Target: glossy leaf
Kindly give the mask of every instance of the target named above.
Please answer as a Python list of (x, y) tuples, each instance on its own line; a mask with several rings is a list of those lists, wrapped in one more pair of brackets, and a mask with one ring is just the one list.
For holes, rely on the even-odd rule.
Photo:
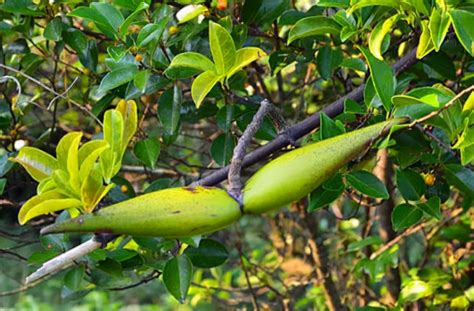
[(103, 152), (109, 148), (109, 144), (104, 140), (94, 140), (88, 142), (81, 146), (79, 150), (79, 161), (80, 165), (79, 174), (80, 183), (84, 182), (93, 168), (102, 152)]
[(418, 59), (421, 59), (427, 55), (432, 51), (436, 48), (435, 47), (432, 40), (431, 33), (429, 26), (429, 22), (426, 20), (421, 20), (420, 23), (422, 30), (422, 31), (417, 49), (416, 55)]
[(182, 98), (182, 94), (180, 89), (177, 84), (173, 88), (169, 89), (163, 93), (159, 100), (158, 113), (159, 118), (164, 130), (165, 135), (174, 136), (178, 129), (180, 121), (181, 116)]
[(122, 36), (126, 35), (128, 31), (128, 27), (132, 24), (138, 15), (143, 11), (147, 9), (148, 9), (149, 5), (145, 2), (141, 2), (135, 9), (123, 22), (120, 26), (119, 29), (120, 33)]
[[(214, 65), (211, 60), (205, 56), (199, 53), (193, 52), (185, 52), (175, 56), (166, 70), (165, 73), (169, 78), (184, 78), (203, 71), (214, 71), (215, 69)], [(182, 71), (188, 69), (193, 69), (188, 75), (183, 75)]]
[(232, 156), (235, 145), (235, 140), (233, 136), (229, 134), (221, 134), (212, 142), (210, 152), (212, 157), (216, 163), (222, 166), (228, 164)]
[(365, 57), (369, 66), (373, 84), (376, 91), (382, 102), (385, 109), (389, 112), (391, 105), (391, 98), (394, 94), (395, 87), (394, 78), (394, 74), (391, 67), (387, 63), (376, 58), (365, 48), (360, 48)]
[(376, 176), (369, 172), (365, 171), (353, 171), (346, 176), (346, 179), (349, 185), (353, 187), (356, 190), (368, 196), (375, 198), (382, 198), (386, 199), (390, 197), (385, 186)]
[(411, 170), (407, 169), (408, 170), (396, 170), (396, 181), (397, 187), (400, 192), (405, 199), (415, 201), (420, 199), (425, 192), (426, 188), (424, 180), (421, 175)]
[(114, 186), (114, 184), (110, 184), (106, 186), (103, 185), (103, 181), (102, 174), (99, 167), (95, 167), (97, 168), (92, 169), (82, 184), (81, 190), (81, 194), (82, 204), (84, 210), (89, 213), (93, 211), (93, 210), (102, 199)]
[(191, 4), (186, 6), (185, 6), (179, 10), (176, 14), (176, 20), (177, 18), (179, 24), (181, 24), (189, 21), (208, 11), (207, 7), (203, 5), (199, 5)]
[(370, 51), (374, 56), (380, 60), (383, 60), (382, 51), (382, 45), (386, 36), (389, 35), (393, 28), (399, 17), (398, 14), (383, 21), (379, 22), (372, 32), (369, 39), (369, 47)]
[(235, 63), (236, 57), (236, 51), (234, 42), (228, 31), (224, 28), (218, 24), (211, 21), (209, 24), (209, 41), (211, 52), (214, 62), (216, 73), (219, 75), (225, 75), (230, 72)]
[(154, 169), (156, 165), (160, 151), (160, 144), (158, 140), (151, 138), (146, 138), (148, 139), (141, 140), (136, 143), (134, 148), (134, 152), (138, 159), (147, 166)]
[(409, 204), (400, 204), (393, 209), (392, 216), (392, 222), (394, 230), (398, 231), (406, 228), (411, 226), (415, 224), (422, 218), (423, 214), (421, 210), (414, 206)]
[(33, 147), (23, 147), (15, 158), (10, 158), (10, 160), (21, 164), (30, 175), (33, 179), (39, 182), (48, 177), (51, 176), (52, 172), (57, 168), (58, 164), (55, 158), (41, 150)]
[(138, 124), (137, 103), (133, 100), (120, 100), (115, 110), (121, 113), (123, 121), (123, 133), (121, 145), (122, 149), (122, 153), (121, 157), (122, 157), (129, 143), (134, 136), (136, 132)]
[(174, 257), (167, 262), (163, 271), (163, 281), (167, 289), (171, 295), (177, 299), (180, 303), (184, 303), (188, 292), (192, 277), (193, 271), (192, 264), (189, 258), (185, 255), (182, 255)]
[(290, 31), (288, 37), (288, 44), (290, 44), (296, 40), (311, 36), (319, 35), (332, 34), (340, 34), (341, 26), (331, 18), (323, 16), (316, 16), (312, 17), (307, 17), (302, 19), (298, 21)]
[(108, 110), (104, 115), (104, 139), (109, 145), (109, 149), (105, 150), (101, 155), (100, 160), (101, 167), (102, 169), (102, 173), (106, 182), (109, 183), (111, 178), (117, 173), (115, 166), (116, 163), (120, 162), (121, 158), (122, 150), (122, 142), (124, 134), (124, 123), (122, 115), (119, 111), (113, 110)]
[(433, 293), (433, 288), (427, 283), (423, 281), (419, 280), (412, 280), (405, 285), (401, 290), (399, 299), (401, 303), (414, 302), (419, 300), (425, 297), (431, 296)]
[(251, 63), (260, 59), (266, 56), (266, 53), (262, 49), (255, 47), (247, 47), (237, 50), (236, 53), (235, 62), (233, 66), (226, 75), (227, 78), (229, 78), (237, 72)]
[(451, 24), (451, 21), (449, 15), (443, 11), (438, 9), (433, 9), (429, 21), (429, 26), (431, 37), (435, 50), (439, 51)]
[(160, 40), (163, 33), (165, 29), (169, 19), (169, 17), (163, 17), (158, 23), (154, 24), (150, 24), (146, 25), (142, 28), (138, 34), (137, 39), (137, 44), (139, 47), (143, 47), (147, 45), (151, 42), (155, 42)]
[(198, 109), (207, 95), (211, 90), (219, 81), (222, 78), (213, 71), (209, 70), (202, 73), (194, 80), (191, 88), (191, 92), (193, 100)]
[(469, 12), (464, 10), (458, 10), (454, 9), (449, 11), (454, 28), (457, 36), (460, 42), (466, 50), (472, 56), (474, 56), (474, 13)]
[(418, 204), (417, 205), (418, 208), (425, 213), (431, 217), (435, 218), (437, 220), (441, 220), (442, 218), (440, 207), (441, 201), (440, 203), (440, 198), (436, 196), (429, 198), (426, 202)]
[(123, 67), (110, 71), (102, 80), (99, 87), (99, 92), (106, 92), (122, 85), (128, 82), (133, 80), (138, 70), (133, 64), (129, 66)]
[(225, 263), (229, 256), (229, 254), (224, 245), (223, 245), (217, 241), (210, 239), (202, 239), (200, 242), (198, 247), (187, 247), (184, 253), (190, 260), (195, 267), (206, 268), (210, 268), (219, 266)]
[(333, 71), (342, 63), (343, 57), (341, 49), (337, 48), (332, 48), (329, 46), (324, 46), (319, 50), (318, 55), (316, 60), (317, 64), (317, 69), (323, 79), (328, 80), (332, 77)]

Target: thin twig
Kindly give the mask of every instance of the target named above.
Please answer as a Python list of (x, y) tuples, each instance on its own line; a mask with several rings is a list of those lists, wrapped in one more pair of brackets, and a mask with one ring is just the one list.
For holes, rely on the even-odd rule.
[(90, 111), (86, 108), (77, 102), (57, 92), (51, 88), (40, 81), (14, 68), (1, 64), (0, 63), (0, 67), (16, 73), (24, 77), (45, 89), (46, 90), (57, 96), (70, 102), (74, 105), (79, 109), (88, 114), (93, 119), (102, 127), (103, 125), (101, 121)]
[(254, 116), (250, 124), (248, 125), (243, 134), (240, 138), (236, 147), (235, 147), (230, 165), (228, 176), (228, 193), (236, 199), (241, 203), (242, 196), (241, 189), (242, 191), (242, 186), (240, 178), (244, 158), (246, 149), (250, 143), (253, 137), (259, 128), (270, 108), (272, 104), (265, 98), (261, 103), (261, 104), (257, 112)]
[(466, 94), (474, 90), (474, 85), (473, 85), (469, 87), (460, 92), (455, 96), (445, 105), (441, 108), (413, 121), (409, 124), (409, 127), (413, 127), (420, 123), (424, 122), (432, 118), (437, 116), (450, 107), (456, 103), (456, 101)]

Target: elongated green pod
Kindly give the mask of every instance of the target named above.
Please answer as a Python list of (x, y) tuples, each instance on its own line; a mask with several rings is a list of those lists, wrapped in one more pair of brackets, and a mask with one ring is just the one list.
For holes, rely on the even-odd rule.
[(78, 217), (45, 227), (41, 230), (42, 234), (69, 232), (97, 232), (120, 234), (128, 234), (136, 236), (155, 236), (171, 238), (187, 237), (210, 233), (223, 228), (239, 219), (241, 215), (239, 204), (222, 189), (202, 187), (188, 188), (179, 187), (167, 189), (139, 196), (104, 208), (93, 214), (85, 214)]
[(268, 163), (255, 173), (247, 182), (243, 191), (243, 199), (244, 213), (251, 214), (261, 214), (288, 204), (304, 197), (314, 190), (367, 147), (371, 142), (396, 124), (402, 123), (404, 119), (396, 119), (382, 122), (302, 147), (284, 154)]

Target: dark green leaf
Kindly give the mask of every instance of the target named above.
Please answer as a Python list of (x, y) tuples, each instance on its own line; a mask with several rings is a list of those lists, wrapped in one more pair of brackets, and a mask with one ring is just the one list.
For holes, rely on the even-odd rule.
[(0, 178), (0, 195), (3, 195), (5, 188), (5, 184), (6, 186), (7, 179), (3, 178)]
[(396, 170), (396, 182), (398, 189), (402, 195), (406, 200), (410, 200), (414, 201), (419, 200), (426, 191), (426, 187), (423, 178), (417, 173), (411, 170), (407, 169), (408, 170)]
[(343, 57), (341, 49), (337, 48), (332, 48), (329, 46), (324, 46), (319, 50), (317, 58), (317, 67), (318, 71), (323, 79), (328, 80), (332, 77), (333, 71), (342, 63)]
[(55, 17), (55, 18), (51, 20), (45, 29), (43, 34), (45, 38), (49, 40), (58, 41), (62, 39), (63, 24), (60, 17)]
[(160, 142), (153, 138), (148, 138), (137, 142), (134, 147), (134, 152), (138, 159), (142, 162), (147, 166), (154, 169), (159, 156), (160, 150)]
[(164, 130), (165, 135), (170, 136), (176, 135), (179, 125), (181, 113), (182, 101), (182, 94), (180, 88), (175, 84), (173, 88), (169, 89), (163, 93), (159, 100), (158, 114), (159, 118)]
[(290, 44), (294, 41), (303, 38), (317, 35), (334, 34), (339, 34), (341, 29), (340, 25), (331, 18), (323, 16), (313, 16), (304, 18), (298, 21), (295, 25), (290, 31), (288, 37), (288, 44)]
[(199, 244), (199, 247), (191, 247), (186, 248), (184, 254), (189, 257), (194, 266), (202, 268), (210, 268), (222, 265), (227, 259), (229, 255), (224, 245), (223, 245), (217, 241), (210, 239), (202, 239)]
[(385, 186), (376, 176), (369, 172), (365, 171), (353, 171), (346, 176), (346, 179), (350, 186), (351, 186), (356, 190), (368, 196), (375, 198), (381, 198), (385, 199), (389, 198), (388, 192)]
[(320, 115), (321, 122), (319, 134), (320, 132), (320, 140), (322, 140), (339, 135), (345, 133), (345, 129), (343, 125), (339, 122), (338, 121), (334, 121), (330, 118), (323, 112)]
[(221, 166), (228, 164), (232, 156), (235, 145), (235, 137), (230, 134), (222, 134), (216, 138), (212, 143), (210, 152), (212, 157), (214, 161)]
[(392, 216), (392, 222), (394, 230), (398, 231), (402, 229), (406, 228), (417, 223), (423, 216), (423, 212), (415, 206), (408, 204), (400, 204), (393, 209)]
[(263, 2), (263, 0), (245, 0), (241, 10), (241, 17), (244, 23), (251, 23), (255, 18)]
[(99, 92), (106, 92), (126, 83), (133, 80), (138, 70), (135, 66), (126, 66), (128, 67), (119, 68), (112, 71), (107, 74), (102, 80), (99, 87)]
[(175, 297), (180, 303), (184, 303), (186, 298), (191, 281), (193, 272), (192, 264), (189, 258), (185, 255), (181, 255), (173, 258), (167, 262), (165, 267), (163, 271), (163, 281), (167, 289), (173, 297)]
[(83, 265), (79, 265), (81, 266), (72, 269), (68, 271), (64, 277), (63, 281), (65, 286), (72, 290), (77, 290), (80, 286), (85, 274), (85, 269)]
[(431, 197), (429, 200), (424, 203), (417, 204), (417, 207), (425, 213), (434, 218), (437, 220), (441, 220), (442, 217), (440, 209), (440, 198), (435, 196), (436, 197)]

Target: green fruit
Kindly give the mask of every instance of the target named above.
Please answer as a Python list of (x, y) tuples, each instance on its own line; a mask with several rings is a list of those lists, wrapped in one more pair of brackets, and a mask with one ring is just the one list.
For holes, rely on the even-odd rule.
[(260, 214), (281, 207), (305, 197), (333, 175), (342, 167), (368, 147), (371, 142), (396, 124), (402, 123), (403, 119), (395, 119), (370, 126), (299, 148), (285, 154), (268, 163), (255, 173), (247, 182), (243, 191), (243, 199), (244, 213), (251, 214)]
[(143, 195), (106, 207), (93, 214), (85, 214), (78, 217), (45, 227), (41, 230), (42, 234), (66, 232), (98, 232), (120, 234), (128, 234), (138, 236), (155, 236), (173, 238), (188, 237), (210, 233), (220, 229), (234, 222), (241, 217), (240, 205), (223, 190), (218, 188), (208, 188), (204, 187), (188, 188), (171, 188)]

